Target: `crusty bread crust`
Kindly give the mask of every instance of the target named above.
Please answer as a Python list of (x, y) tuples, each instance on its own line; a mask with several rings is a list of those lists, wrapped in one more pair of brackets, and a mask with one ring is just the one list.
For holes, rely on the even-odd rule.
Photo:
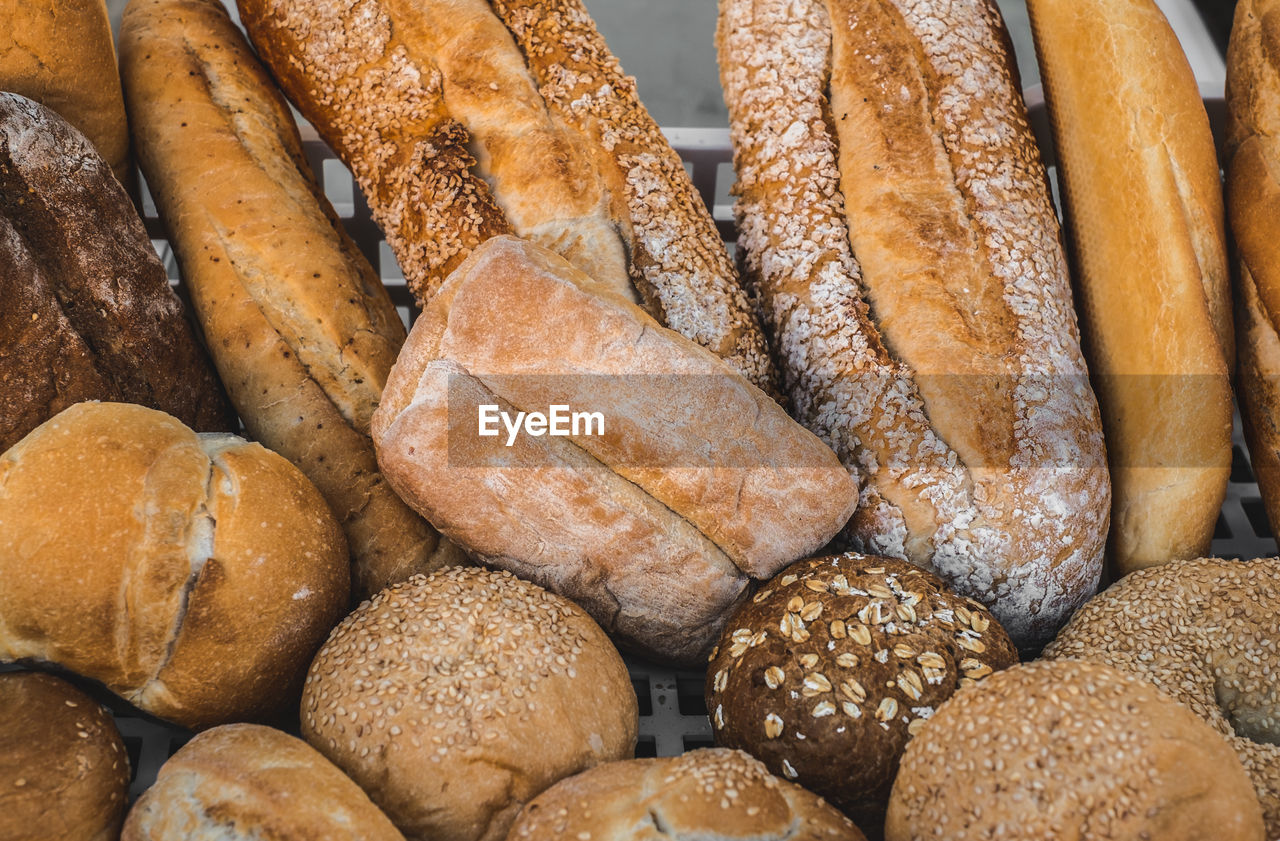
[(1098, 584), (1109, 497), (1099, 421), (1081, 357), (1056, 219), (1005, 48), (1005, 34), (994, 4), (979, 0), (943, 4), (840, 0), (722, 0), (718, 45), (735, 150), (740, 241), (776, 335), (796, 415), (830, 445), (863, 484), (861, 503), (848, 531), (854, 545), (871, 553), (903, 557), (935, 571), (960, 592), (988, 605), (1021, 646), (1044, 641)]
[(1227, 488), (1231, 454), (1232, 397), (1229, 379), (1234, 355), (1220, 175), (1212, 134), (1194, 75), (1173, 31), (1153, 0), (1032, 0), (1028, 3), (1055, 141), (1086, 352), (1102, 411), (1113, 484), (1112, 528), (1107, 553), (1117, 576), (1142, 567), (1206, 553)]
[[(451, 538), (480, 557), (576, 600), (623, 643), (663, 659), (694, 663), (709, 650), (731, 606), (744, 596), (748, 577), (767, 577), (791, 560), (821, 548), (846, 522), (856, 501), (856, 486), (829, 450), (724, 361), (657, 323), (640, 308), (613, 294), (558, 256), (527, 241), (505, 237), (485, 242), (452, 276), (416, 323), (392, 374), (372, 428), (382, 470), (402, 496)], [(603, 434), (556, 438), (519, 435), (512, 445), (475, 435), (480, 404), (500, 404), (506, 412), (546, 410), (555, 403), (604, 414)]]
[(182, 273), (220, 373), (251, 436), (295, 463), (321, 490), (344, 526), (354, 557), (353, 579), (357, 597), (365, 598), (392, 583), (461, 559), (461, 553), (397, 498), (380, 473), (367, 430), (387, 376), (406, 335), (398, 314), (373, 270), (344, 231), (307, 165), (293, 116), (218, 0), (135, 0), (125, 14), (120, 47), (141, 164), (178, 256)]
[(0, 19), (6, 23), (0, 31), (0, 90), (27, 96), (56, 112), (87, 137), (122, 185), (130, 185), (129, 135), (113, 38), (105, 0), (8, 0), (0, 3)]

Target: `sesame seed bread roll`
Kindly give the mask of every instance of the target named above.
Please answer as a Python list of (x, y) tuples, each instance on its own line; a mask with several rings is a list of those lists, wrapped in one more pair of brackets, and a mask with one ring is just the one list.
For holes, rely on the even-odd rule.
[(1191, 709), (1229, 742), (1252, 781), (1263, 810), (1268, 839), (1280, 838), (1280, 667), (1280, 625), (1275, 608), (1280, 604), (1280, 558), (1243, 561), (1208, 558), (1177, 561), (1125, 577), (1082, 607), (1044, 652), (1045, 658), (1086, 660), (1122, 669), (1152, 683)]
[(120, 841), (226, 841), (230, 839), (267, 839), (285, 841), (404, 841), (403, 836), (355, 783), (304, 741), (269, 727), (251, 724), (227, 724), (198, 734), (161, 766), (156, 781), (130, 810)]
[(860, 552), (904, 558), (936, 573), (958, 592), (988, 605), (1020, 647), (1042, 643), (1096, 587), (1100, 576), (1109, 500), (1100, 423), (1081, 354), (1058, 225), (994, 1), (874, 2), (863, 0), (722, 0), (717, 41), (738, 177), (735, 209), (748, 272), (759, 286), (766, 319), (776, 334), (788, 389), (798, 418), (833, 448), (862, 486), (861, 501), (845, 535)]
[(342, 524), (352, 551), (354, 592), (360, 599), (411, 575), (462, 560), (462, 554), (397, 497), (378, 470), (368, 424), (406, 333), (397, 311), (376, 274), (343, 229), (307, 164), (293, 116), (219, 0), (134, 0), (123, 18), (121, 41), (122, 64), (142, 169), (176, 251), (185, 283), (220, 374), (251, 436), (297, 465), (322, 492)]
[(10, 841), (117, 841), (127, 802), (130, 768), (126, 747), (109, 712), (74, 686), (53, 676), (31, 672), (0, 673), (0, 837)]
[[(450, 278), (415, 324), (374, 418), (373, 435), (382, 470), (399, 493), (454, 541), (490, 565), (499, 566), (577, 601), (622, 644), (660, 659), (693, 664), (709, 650), (730, 607), (745, 595), (749, 578), (768, 577), (796, 557), (818, 550), (842, 528), (856, 502), (856, 486), (830, 450), (725, 362), (674, 331), (664, 329), (639, 307), (610, 292), (554, 253), (516, 237), (500, 237), (484, 242)], [(544, 412), (557, 405), (601, 417), (601, 424), (556, 437), (525, 434), (480, 437), (476, 422), (485, 404), (507, 412)]]
[(1271, 523), (1280, 525), (1280, 331), (1280, 226), (1276, 221), (1280, 212), (1280, 179), (1274, 174), (1280, 158), (1280, 55), (1276, 48), (1280, 38), (1280, 4), (1266, 0), (1241, 0), (1237, 6), (1227, 57), (1226, 95), (1229, 115), (1226, 156), (1228, 217), (1235, 242), (1239, 270), (1236, 302), (1238, 367), (1237, 396), (1251, 463)]
[(642, 303), (663, 324), (719, 355), (766, 392), (777, 394), (777, 379), (765, 338), (713, 222), (680, 161), (637, 99), (633, 80), (624, 76), (580, 4), (492, 4), (483, 0), (371, 0), (359, 4), (312, 0), (238, 0), (241, 17), (253, 42), (287, 94), (352, 169), (420, 304), (425, 307), (449, 274), (485, 238), (513, 233), (548, 247), (620, 295)]
[(100, 682), (145, 711), (188, 728), (269, 716), (295, 700), (309, 659), (347, 605), (349, 576), (348, 551), (340, 529), (319, 493), (293, 465), (262, 447), (228, 434), (198, 434), (161, 412), (130, 404), (79, 403), (54, 417), (0, 456), (0, 661), (48, 661)]
[(560, 839), (589, 838), (595, 841), (639, 841), (659, 837), (679, 841), (863, 841), (865, 837), (844, 815), (815, 795), (769, 774), (762, 764), (743, 752), (724, 749), (699, 749), (680, 756), (606, 763), (557, 783), (526, 806), (507, 837), (508, 841), (556, 841)]
[(1142, 567), (1206, 554), (1226, 491), (1231, 458), (1233, 340), (1220, 173), (1209, 123), (1194, 75), (1171, 27), (1153, 0), (1029, 0), (1028, 5), (1056, 149), (1087, 357), (1101, 406), (1114, 492), (1108, 554), (1117, 577)]
[(1109, 666), (1071, 661), (1045, 661), (1013, 666), (958, 694), (942, 706), (909, 743), (891, 797), (885, 829), (885, 841), (1064, 841), (1119, 841), (1123, 839), (1159, 839), (1163, 841), (1263, 841), (1265, 837), (1259, 807), (1248, 780), (1226, 741), (1186, 708), (1150, 684)]
[(129, 133), (108, 12), (105, 0), (0, 0), (0, 19), (6, 23), (0, 31), (0, 90), (20, 94), (53, 110), (87, 137), (121, 184), (130, 186)]
[(600, 628), (574, 604), (509, 574), (474, 568), (452, 568), (397, 584), (364, 603), (335, 629), (313, 662), (306, 681), (301, 710), (302, 735), (354, 779), (385, 812), (410, 841), (501, 841), (524, 804), (559, 780), (599, 764), (633, 757), (638, 725), (636, 698), (624, 663)]

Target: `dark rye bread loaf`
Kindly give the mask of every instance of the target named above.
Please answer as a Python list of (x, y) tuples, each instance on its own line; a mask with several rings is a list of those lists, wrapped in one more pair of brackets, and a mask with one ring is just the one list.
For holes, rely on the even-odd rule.
[(68, 406), (86, 400), (133, 402), (161, 409), (200, 431), (233, 429), (234, 417), (208, 360), (167, 281), (166, 273), (125, 191), (87, 140), (55, 113), (17, 94), (0, 93), (0, 294), (7, 305), (0, 310), (0, 450), (8, 449), (34, 427)]

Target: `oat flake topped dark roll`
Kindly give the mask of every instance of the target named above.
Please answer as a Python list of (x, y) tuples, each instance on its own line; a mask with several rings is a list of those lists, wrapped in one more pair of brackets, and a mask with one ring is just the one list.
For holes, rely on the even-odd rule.
[(706, 698), (717, 743), (746, 750), (764, 761), (771, 771), (817, 792), (858, 819), (881, 811), (907, 740), (955, 690), (1018, 661), (1010, 637), (984, 606), (949, 592), (939, 578), (904, 561), (852, 553), (797, 561), (768, 583), (730, 620), (709, 665)]

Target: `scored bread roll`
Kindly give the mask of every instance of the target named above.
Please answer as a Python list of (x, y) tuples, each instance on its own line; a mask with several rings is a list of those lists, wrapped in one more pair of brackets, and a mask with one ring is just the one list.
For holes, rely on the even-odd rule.
[[(384, 473), (399, 493), (453, 540), (489, 564), (509, 570), (577, 601), (622, 644), (661, 658), (693, 664), (709, 650), (729, 608), (745, 595), (749, 579), (769, 576), (787, 562), (821, 547), (844, 525), (856, 501), (856, 487), (829, 449), (723, 361), (672, 331), (546, 249), (511, 236), (484, 242), (451, 276), (415, 324), (373, 421), (373, 436)], [(567, 427), (568, 436), (522, 434), (478, 435), (484, 405), (509, 414), (544, 412), (556, 405), (579, 414), (599, 414), (600, 424)]]
[(0, 837), (8, 841), (117, 841), (127, 802), (130, 765), (124, 742), (108, 711), (69, 683), (49, 675), (30, 672), (0, 673)]
[(122, 185), (130, 185), (129, 134), (108, 11), (105, 0), (5, 0), (0, 3), (0, 19), (6, 22), (0, 33), (0, 91), (14, 92), (47, 106), (85, 135)]
[(325, 496), (342, 523), (353, 553), (355, 595), (362, 599), (408, 576), (463, 560), (463, 555), (397, 497), (380, 473), (368, 434), (370, 419), (405, 334), (399, 315), (374, 271), (344, 231), (307, 165), (294, 119), (219, 0), (134, 0), (125, 12), (121, 38), (122, 63), (140, 162), (178, 257), (184, 280), (221, 375), (250, 435), (297, 465)]
[(1116, 574), (1207, 553), (1227, 485), (1231, 456), (1232, 397), (1229, 378), (1234, 356), (1220, 175), (1212, 135), (1194, 75), (1171, 27), (1153, 0), (1030, 0), (1028, 5), (1053, 133), (1076, 278), (1085, 348), (1101, 406), (1113, 484), (1112, 527), (1108, 550)]
[(485, 0), (374, 0), (356, 5), (315, 0), (237, 0), (241, 17), (253, 42), (289, 97), (351, 168), (422, 306), (474, 248), (492, 236), (513, 233), (547, 246), (618, 293), (640, 300), (659, 322), (713, 351), (767, 392), (777, 392), (776, 376), (765, 339), (711, 218), (679, 160), (640, 103), (632, 80), (624, 76), (580, 3), (490, 3)]
[(1093, 590), (1100, 576), (1109, 498), (1100, 425), (1079, 345), (1058, 225), (994, 1), (878, 2), (858, 0), (721, 0), (717, 45), (734, 147), (739, 243), (778, 342), (796, 416), (833, 448), (862, 485), (862, 500), (846, 534), (860, 552), (904, 558), (935, 572), (959, 593), (988, 605), (1019, 646), (1042, 643)]
[(558, 780), (599, 764), (633, 757), (637, 735), (637, 700), (624, 662), (600, 629), (578, 606), (505, 572), (456, 567), (394, 585), (360, 606), (335, 629), (310, 666), (301, 707), (302, 735), (364, 788), (411, 841), (501, 841), (523, 805)]
[(862, 833), (841, 813), (813, 793), (770, 775), (762, 764), (741, 751), (721, 749), (698, 749), (679, 756), (606, 763), (559, 782), (525, 806), (507, 838), (511, 841), (557, 841), (572, 838), (588, 838), (594, 841), (637, 841), (659, 837), (680, 841), (866, 841)]
[(1236, 307), (1238, 368), (1237, 395), (1252, 467), (1273, 529), (1280, 524), (1280, 331), (1280, 180), (1274, 173), (1280, 161), (1280, 65), (1280, 4), (1271, 0), (1239, 0), (1227, 55), (1226, 97), (1229, 115), (1226, 142), (1227, 208), (1239, 266)]
[(229, 724), (200, 733), (161, 766), (156, 781), (131, 809), (120, 841), (224, 841), (228, 839), (268, 839), (281, 841), (403, 841), (403, 836), (357, 785), (304, 741), (269, 727), (250, 724)]
[(188, 728), (266, 716), (295, 699), (308, 661), (347, 603), (349, 574), (347, 549), (339, 527), (315, 488), (288, 461), (256, 444), (225, 434), (199, 435), (164, 413), (130, 404), (80, 403), (49, 420), (0, 457), (0, 661), (48, 661), (99, 681), (142, 709)]
[(168, 281), (166, 272), (131, 201), (84, 136), (53, 111), (16, 94), (0, 93), (0, 292), (6, 303), (0, 310), (0, 450), (7, 449), (41, 423), (68, 406), (83, 400), (115, 400), (143, 404), (168, 412), (199, 431), (231, 430), (236, 423), (210, 362)]

